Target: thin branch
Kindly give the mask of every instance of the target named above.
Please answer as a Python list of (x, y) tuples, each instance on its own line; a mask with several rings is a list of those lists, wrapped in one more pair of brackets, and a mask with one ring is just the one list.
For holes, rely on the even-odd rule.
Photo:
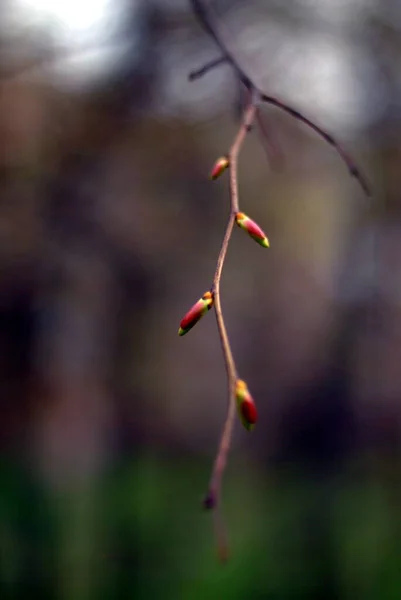
[(242, 69), (234, 56), (230, 52), (221, 38), (217, 30), (214, 26), (208, 12), (201, 1), (202, 0), (190, 0), (192, 5), (193, 11), (199, 22), (206, 33), (212, 38), (226, 60), (234, 70), (240, 80), (248, 90), (256, 89), (253, 83)]
[(355, 163), (342, 146), (334, 139), (332, 135), (303, 115), (302, 113), (275, 97), (260, 93), (260, 98), (262, 101), (275, 106), (305, 124), (314, 131), (335, 149), (346, 165), (351, 176), (356, 178), (367, 197), (371, 195), (370, 187), (365, 177)]
[(220, 285), (222, 273), (235, 220), (235, 216), (239, 209), (238, 180), (238, 159), (240, 151), (246, 136), (250, 130), (256, 114), (256, 107), (252, 97), (250, 103), (246, 109), (241, 126), (233, 142), (228, 155), (230, 166), (230, 213), (218, 258), (212, 286), (216, 319), (226, 370), (228, 385), (228, 409), (207, 493), (204, 502), (205, 508), (215, 509), (215, 529), (218, 542), (220, 560), (226, 560), (228, 553), (225, 532), (220, 513), (220, 502), (222, 477), (226, 466), (228, 453), (230, 448), (236, 411), (235, 392), (235, 386), (238, 378), (237, 371), (224, 319), (220, 295)]
[(201, 0), (191, 0), (193, 10), (203, 28), (213, 40), (222, 53), (226, 60), (232, 67), (238, 78), (249, 91), (256, 93), (260, 101), (273, 105), (300, 121), (312, 129), (328, 143), (332, 146), (346, 165), (350, 175), (358, 181), (362, 189), (367, 196), (371, 196), (370, 187), (366, 179), (354, 161), (345, 150), (340, 143), (336, 141), (332, 135), (306, 117), (301, 113), (283, 101), (273, 96), (268, 95), (258, 88), (241, 67), (232, 53), (228, 50), (217, 29), (213, 24), (208, 11)]
[[(224, 63), (228, 63), (248, 93), (249, 100), (243, 112), (241, 125), (221, 168), (230, 167), (230, 212), (217, 262), (211, 290), (213, 296), (216, 319), (228, 382), (228, 404), (226, 416), (212, 471), (207, 493), (204, 500), (204, 507), (214, 511), (214, 523), (220, 559), (224, 561), (228, 556), (228, 547), (225, 530), (221, 515), (221, 487), (231, 443), (235, 419), (238, 390), (240, 383), (246, 388), (246, 384), (239, 379), (224, 318), (220, 295), (221, 278), (234, 225), (239, 212), (238, 177), (238, 158), (246, 136), (256, 119), (260, 127), (262, 135), (268, 138), (259, 112), (259, 105), (263, 102), (273, 105), (311, 128), (335, 149), (345, 163), (351, 175), (357, 179), (366, 194), (370, 194), (367, 182), (353, 161), (341, 146), (333, 137), (298, 111), (275, 97), (266, 94), (260, 90), (242, 69), (221, 38), (201, 0), (190, 0), (195, 14), (203, 28), (214, 41), (221, 53), (221, 57), (210, 62), (190, 74), (190, 80), (199, 78), (212, 69)], [(256, 418), (249, 420), (249, 424), (256, 422)], [(273, 148), (269, 147), (267, 151), (271, 152)], [(215, 169), (211, 172), (214, 176)]]
[(191, 82), (201, 77), (207, 73), (211, 70), (219, 66), (224, 63), (227, 63), (227, 58), (224, 56), (218, 58), (211, 61), (200, 68), (189, 73), (188, 78)]

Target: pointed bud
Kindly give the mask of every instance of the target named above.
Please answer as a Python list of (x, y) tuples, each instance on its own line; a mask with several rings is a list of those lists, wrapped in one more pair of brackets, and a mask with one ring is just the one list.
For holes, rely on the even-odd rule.
[(245, 428), (249, 431), (253, 429), (258, 417), (256, 407), (252, 397), (249, 392), (247, 385), (243, 380), (238, 379), (235, 388), (235, 393), (238, 413), (241, 421)]
[(228, 168), (230, 164), (229, 159), (225, 156), (221, 157), (216, 161), (210, 174), (210, 179), (215, 180), (222, 175), (223, 172)]
[(269, 247), (269, 242), (267, 237), (263, 231), (255, 222), (242, 212), (238, 212), (236, 215), (236, 221), (237, 225), (247, 231), (250, 236), (263, 247)]
[(182, 336), (186, 334), (202, 317), (213, 305), (214, 300), (211, 292), (207, 291), (191, 308), (184, 317), (181, 322), (179, 330), (178, 335)]

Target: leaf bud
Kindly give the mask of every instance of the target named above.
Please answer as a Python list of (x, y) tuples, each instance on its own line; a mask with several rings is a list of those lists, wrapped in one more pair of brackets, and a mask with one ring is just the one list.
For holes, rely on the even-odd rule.
[(178, 331), (178, 335), (181, 336), (185, 335), (202, 317), (207, 312), (208, 312), (213, 305), (214, 301), (213, 295), (211, 291), (207, 291), (191, 308), (186, 314), (183, 318), (180, 323), (180, 327)]
[(235, 394), (238, 414), (241, 421), (244, 426), (248, 431), (252, 430), (258, 418), (256, 406), (245, 382), (239, 378), (236, 382), (235, 390)]
[(219, 158), (218, 158), (214, 165), (210, 174), (210, 179), (215, 180), (222, 175), (225, 170), (229, 167), (230, 163), (228, 157), (224, 156)]
[(256, 222), (249, 218), (246, 214), (242, 212), (237, 212), (235, 218), (236, 222), (238, 226), (245, 230), (257, 243), (264, 247), (269, 247), (269, 241), (267, 237), (263, 231), (256, 223)]

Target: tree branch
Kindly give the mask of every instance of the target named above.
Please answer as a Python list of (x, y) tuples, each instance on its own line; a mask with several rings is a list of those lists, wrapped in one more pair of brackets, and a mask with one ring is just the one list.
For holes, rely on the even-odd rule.
[(238, 175), (238, 158), (247, 134), (255, 121), (260, 126), (262, 135), (267, 137), (259, 111), (259, 105), (264, 102), (273, 105), (311, 128), (335, 149), (345, 163), (351, 175), (357, 179), (365, 193), (369, 195), (369, 187), (366, 180), (350, 157), (331, 135), (299, 112), (277, 98), (266, 94), (258, 88), (242, 69), (221, 38), (201, 0), (191, 0), (193, 10), (203, 28), (214, 41), (221, 53), (221, 57), (208, 63), (190, 74), (190, 80), (198, 78), (219, 65), (227, 63), (233, 68), (238, 80), (246, 89), (249, 100), (243, 111), (241, 124), (227, 155), (217, 160), (210, 177), (215, 180), (228, 166), (230, 170), (230, 212), (218, 257), (211, 289), (194, 305), (181, 322), (179, 334), (185, 334), (214, 304), (217, 326), (227, 375), (228, 403), (226, 417), (222, 431), (206, 495), (203, 503), (205, 508), (213, 510), (215, 531), (218, 545), (219, 558), (223, 561), (228, 558), (228, 547), (225, 530), (221, 515), (221, 487), (231, 443), (236, 411), (237, 408), (240, 419), (247, 430), (251, 430), (257, 420), (257, 411), (245, 381), (239, 379), (225, 322), (221, 301), (220, 287), (222, 274), (235, 222), (260, 244), (267, 248), (269, 244), (267, 237), (257, 224), (239, 210)]
[(188, 78), (191, 82), (201, 77), (207, 73), (211, 70), (224, 63), (227, 63), (227, 58), (224, 56), (213, 60), (206, 64), (200, 68), (189, 73)]
[(334, 137), (322, 128), (306, 117), (300, 112), (276, 97), (268, 95), (258, 88), (248, 75), (244, 71), (240, 66), (233, 54), (228, 50), (217, 29), (214, 25), (208, 11), (201, 0), (190, 0), (192, 5), (193, 10), (201, 25), (208, 35), (212, 38), (224, 57), (226, 62), (230, 64), (239, 79), (248, 90), (256, 95), (259, 101), (272, 105), (287, 113), (294, 118), (300, 121), (313, 130), (329, 144), (333, 147), (347, 167), (349, 174), (357, 180), (366, 196), (371, 196), (370, 187), (366, 178), (353, 160), (340, 143), (336, 141)]
[(235, 388), (238, 376), (226, 327), (220, 297), (220, 282), (230, 240), (232, 233), (236, 215), (239, 211), (238, 174), (238, 157), (246, 136), (250, 130), (256, 114), (256, 107), (252, 97), (250, 103), (245, 111), (242, 123), (230, 149), (228, 156), (230, 167), (230, 213), (218, 258), (212, 288), (217, 326), (219, 334), (226, 370), (228, 386), (228, 409), (207, 493), (204, 502), (205, 509), (215, 509), (216, 513), (215, 520), (215, 526), (220, 559), (225, 560), (228, 555), (228, 549), (220, 512), (221, 484), (231, 443), (234, 422), (236, 413)]

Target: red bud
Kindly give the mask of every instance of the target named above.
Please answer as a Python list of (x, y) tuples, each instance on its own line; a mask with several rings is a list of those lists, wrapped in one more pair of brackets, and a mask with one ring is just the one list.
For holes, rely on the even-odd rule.
[(247, 231), (250, 236), (263, 247), (269, 247), (269, 242), (267, 237), (261, 228), (255, 222), (242, 212), (238, 212), (235, 217), (237, 225)]
[(258, 417), (256, 406), (251, 395), (250, 394), (246, 383), (242, 380), (238, 379), (236, 383), (235, 391), (238, 413), (241, 421), (245, 428), (249, 431), (253, 428), (257, 421)]
[(227, 157), (220, 157), (215, 163), (212, 170), (210, 174), (210, 178), (213, 180), (217, 179), (229, 166), (230, 165), (229, 160)]
[(191, 308), (184, 317), (181, 321), (180, 326), (178, 333), (181, 336), (185, 335), (202, 317), (213, 305), (214, 300), (211, 292), (207, 291)]

